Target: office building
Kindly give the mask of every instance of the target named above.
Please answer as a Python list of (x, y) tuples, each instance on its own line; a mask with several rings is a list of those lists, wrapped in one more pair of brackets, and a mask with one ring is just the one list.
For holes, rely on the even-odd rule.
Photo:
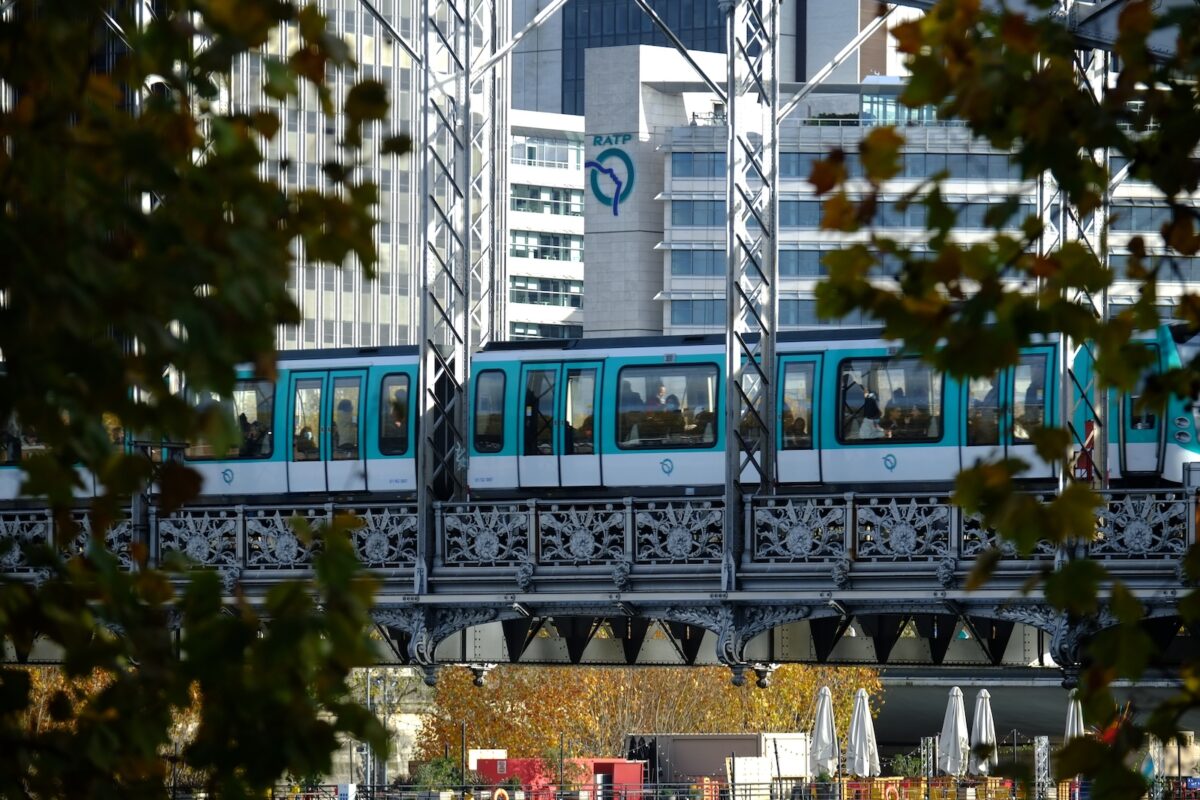
[[(388, 120), (365, 125), (361, 155), (365, 159), (364, 174), (378, 184), (380, 192), (376, 238), (379, 259), (375, 281), (366, 281), (356, 263), (345, 269), (312, 263), (297, 242), (297, 264), (288, 282), (302, 314), (301, 326), (279, 330), (280, 349), (401, 344), (411, 342), (410, 321), (411, 274), (409, 256), (411, 162), (409, 156), (380, 155), (379, 147), (385, 135), (411, 130), (413, 71), (411, 58), (359, 0), (320, 0), (331, 27), (349, 43), (357, 72), (328, 71), (327, 80), (333, 91), (335, 107), (339, 107), (347, 87), (366, 77), (381, 81), (388, 89), (391, 105)], [(285, 58), (300, 42), (295, 24), (278, 27), (260, 53), (245, 56), (235, 63), (227, 98), (234, 108), (272, 108), (279, 113), (281, 127), (275, 138), (264, 143), (265, 175), (291, 190), (327, 186), (322, 166), (326, 160), (339, 156), (346, 121), (339, 115), (327, 119), (321, 112), (314, 92), (306, 87), (299, 99), (279, 104), (262, 95), (263, 65), (266, 58)], [(376, 0), (373, 7), (401, 36), (412, 36), (411, 5), (400, 0)]]
[[(725, 326), (726, 127), (720, 115), (697, 113), (713, 100), (701, 82), (689, 79), (690, 70), (674, 50), (631, 46), (605, 53), (606, 61), (616, 58), (625, 70), (600, 88), (589, 86), (586, 155), (634, 185), (615, 213), (610, 199), (589, 191), (585, 201), (588, 259), (585, 293), (590, 310), (585, 323), (585, 336), (720, 332)], [(868, 233), (846, 234), (820, 230), (821, 202), (807, 181), (812, 163), (836, 147), (846, 151), (851, 197), (867, 193), (855, 152), (870, 124), (899, 122), (906, 140), (901, 173), (886, 184), (874, 225), (886, 235), (918, 245), (926, 238), (924, 206), (901, 204), (902, 196), (936, 173), (949, 172), (942, 193), (960, 211), (955, 237), (961, 242), (984, 241), (993, 235), (984, 218), (989, 210), (1011, 196), (1018, 211), (1007, 223), (1014, 228), (1036, 209), (1036, 183), (1023, 180), (1008, 155), (971, 136), (967, 128), (937, 120), (931, 109), (907, 110), (897, 102), (901, 81), (883, 76), (852, 86), (828, 86), (840, 104), (852, 97), (858, 111), (842, 119), (822, 118), (803, 107), (781, 128), (779, 144), (779, 318), (779, 329), (871, 323), (861, 315), (826, 323), (816, 317), (815, 287), (827, 273), (822, 254), (868, 237)], [(1169, 211), (1148, 185), (1125, 179), (1114, 191), (1110, 232), (1111, 262), (1121, 276), (1128, 255), (1128, 241), (1139, 234), (1148, 243), (1161, 243), (1160, 228)], [(1165, 305), (1200, 273), (1200, 259), (1179, 258), (1160, 286)], [(1119, 280), (1109, 293), (1113, 304), (1133, 302), (1137, 285)], [(704, 54), (705, 70), (719, 75), (724, 69), (722, 56)], [(603, 179), (595, 169), (588, 169), (589, 182)], [(589, 52), (589, 69), (597, 52)], [(810, 108), (822, 107), (818, 96)]]

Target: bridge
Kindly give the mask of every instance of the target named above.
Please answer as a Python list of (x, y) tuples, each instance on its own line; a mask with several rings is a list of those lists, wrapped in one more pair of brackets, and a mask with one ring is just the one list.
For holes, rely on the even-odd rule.
[[(968, 668), (977, 676), (1015, 667), (1075, 679), (1085, 639), (1115, 621), (1106, 610), (1082, 620), (1055, 611), (1038, 592), (1022, 593), (1031, 578), (1071, 559), (1092, 558), (1124, 581), (1147, 608), (1146, 629), (1169, 658), (1186, 657), (1191, 639), (1177, 614), (1177, 596), (1188, 588), (1180, 563), (1197, 536), (1194, 490), (1104, 490), (1093, 539), (1064, 545), (1042, 540), (1028, 555), (1009, 551), (986, 586), (968, 592), (967, 577), (984, 554), (1007, 547), (980, 520), (954, 507), (945, 493), (778, 495), (771, 486), (748, 487), (736, 479), (752, 461), (761, 476), (774, 474), (776, 254), (774, 215), (778, 127), (804, 97), (883, 23), (872, 22), (789, 100), (779, 97), (776, 0), (721, 0), (727, 23), (728, 81), (720, 87), (701, 71), (699, 76), (728, 109), (727, 362), (745, 365), (726, 376), (726, 430), (748, 419), (758, 428), (727, 438), (725, 491), (719, 496), (468, 500), (463, 459), (469, 351), (503, 335), (508, 80), (505, 58), (517, 41), (566, 2), (555, 0), (510, 41), (505, 0), (422, 0), (417, 36), (411, 43), (371, 9), (385, 32), (411, 55), (416, 66), (412, 248), (421, 363), (418, 405), (422, 434), (415, 499), (403, 502), (255, 503), (194, 506), (163, 514), (153, 502), (137, 504), (104, 536), (108, 547), (129, 570), (180, 554), (254, 600), (281, 579), (309, 576), (318, 542), (306, 545), (288, 524), (296, 515), (317, 526), (344, 512), (362, 520), (352, 539), (363, 566), (381, 580), (373, 615), (391, 663), (421, 666), (432, 681), (440, 664), (470, 664), (482, 678), (492, 664), (724, 664), (738, 680), (769, 681), (773, 665), (788, 662), (885, 665), (890, 673)], [(53, 516), (41, 507), (0, 508), (0, 577), (37, 582), (44, 577), (22, 549), (26, 544), (62, 542)], [(1064, 0), (1057, 9), (1083, 52), (1111, 47), (1114, 20), (1125, 0), (1086, 3)], [(1095, 225), (1062, 226), (1062, 194), (1046, 175), (1040, 213), (1061, 238), (1098, 238)], [(68, 551), (84, 551), (92, 533), (81, 510)], [(5, 657), (53, 662), (58, 655), (47, 646)], [(1080, 57), (1080, 73), (1103, 68), (1103, 60)], [(661, 18), (641, 0), (638, 5), (677, 43)], [(1102, 424), (1094, 461), (1106, 464)], [(1084, 387), (1098, 413), (1094, 385)]]
[[(1065, 548), (1043, 540), (1028, 554), (1016, 554), (976, 517), (964, 513), (944, 494), (822, 494), (755, 496), (731, 511), (722, 497), (689, 497), (438, 502), (432, 507), (432, 536), (422, 538), (416, 503), (253, 504), (192, 506), (164, 515), (152, 504), (108, 530), (105, 543), (126, 569), (138, 569), (133, 554), (146, 551), (151, 566), (182, 555), (197, 569), (215, 570), (227, 587), (259, 599), (278, 580), (308, 577), (321, 541), (306, 545), (290, 527), (295, 516), (318, 528), (338, 514), (354, 514), (360, 521), (351, 538), (362, 565), (381, 581), (373, 617), (383, 635), (385, 663), (421, 666), (433, 681), (439, 664), (470, 664), (481, 678), (496, 663), (626, 665), (727, 664), (736, 677), (768, 682), (775, 664), (791, 662), (882, 665), (891, 675), (968, 666), (977, 677), (1018, 668), (1037, 674), (1061, 668), (1069, 678), (1079, 666), (1081, 642), (1114, 620), (1105, 610), (1091, 620), (1071, 620), (1022, 588), (1030, 578), (1067, 558), (1092, 558), (1127, 583), (1147, 608), (1146, 629), (1169, 657), (1184, 657), (1191, 649), (1175, 605), (1185, 589), (1181, 557), (1196, 538), (1195, 491), (1104, 491), (1094, 539)], [(21, 545), (57, 542), (54, 518), (44, 509), (0, 510), (0, 576), (34, 582), (43, 577)], [(968, 592), (966, 578), (981, 556), (997, 547), (1005, 554), (991, 581)], [(83, 551), (92, 533), (82, 510), (69, 551)], [(30, 660), (55, 660), (53, 650), (35, 648)]]

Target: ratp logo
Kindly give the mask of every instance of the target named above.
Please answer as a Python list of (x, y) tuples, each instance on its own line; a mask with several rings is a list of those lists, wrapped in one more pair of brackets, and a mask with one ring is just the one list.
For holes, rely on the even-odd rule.
[[(586, 161), (585, 168), (589, 170), (589, 180), (592, 193), (599, 201), (612, 208), (613, 216), (619, 216), (619, 205), (628, 198), (634, 185), (635, 171), (632, 159), (619, 147), (609, 147), (597, 155), (595, 159)], [(616, 143), (625, 144), (633, 138), (631, 134), (593, 136), (593, 144), (597, 146)]]

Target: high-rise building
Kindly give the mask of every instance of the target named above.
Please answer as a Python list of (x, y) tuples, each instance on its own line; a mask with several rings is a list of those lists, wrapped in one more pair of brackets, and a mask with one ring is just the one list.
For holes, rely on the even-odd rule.
[[(377, 183), (381, 192), (376, 239), (379, 257), (375, 281), (366, 281), (355, 264), (345, 269), (312, 264), (298, 242), (298, 263), (289, 281), (303, 316), (300, 327), (280, 329), (280, 349), (398, 344), (410, 342), (410, 268), (409, 261), (410, 157), (379, 154), (384, 136), (411, 129), (413, 77), (412, 60), (391, 32), (412, 37), (412, 4), (406, 0), (376, 0), (370, 8), (359, 0), (320, 0), (320, 7), (329, 20), (329, 27), (348, 42), (358, 70), (342, 73), (331, 69), (326, 77), (333, 91), (335, 107), (340, 107), (346, 89), (362, 78), (375, 78), (387, 87), (391, 103), (388, 120), (364, 126), (362, 154), (365, 173)], [(296, 25), (278, 27), (260, 53), (244, 56), (234, 65), (228, 99), (237, 108), (273, 107), (280, 115), (281, 128), (275, 138), (265, 144), (265, 173), (290, 189), (326, 186), (323, 162), (340, 154), (339, 142), (344, 134), (345, 121), (340, 115), (327, 119), (321, 112), (314, 92), (306, 87), (299, 99), (280, 105), (261, 94), (265, 58), (286, 58), (300, 42)]]

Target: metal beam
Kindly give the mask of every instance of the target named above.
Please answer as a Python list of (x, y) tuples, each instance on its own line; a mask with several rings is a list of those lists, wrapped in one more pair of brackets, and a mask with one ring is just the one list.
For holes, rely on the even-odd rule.
[(725, 504), (723, 588), (728, 592), (736, 589), (735, 577), (742, 553), (741, 520), (744, 500), (753, 484), (763, 493), (770, 494), (775, 475), (773, 435), (775, 414), (774, 348), (778, 305), (777, 286), (777, 243), (778, 198), (776, 189), (778, 153), (778, 56), (777, 52), (779, 7), (775, 0), (722, 0), (719, 7), (727, 20), (727, 142), (726, 317)]

